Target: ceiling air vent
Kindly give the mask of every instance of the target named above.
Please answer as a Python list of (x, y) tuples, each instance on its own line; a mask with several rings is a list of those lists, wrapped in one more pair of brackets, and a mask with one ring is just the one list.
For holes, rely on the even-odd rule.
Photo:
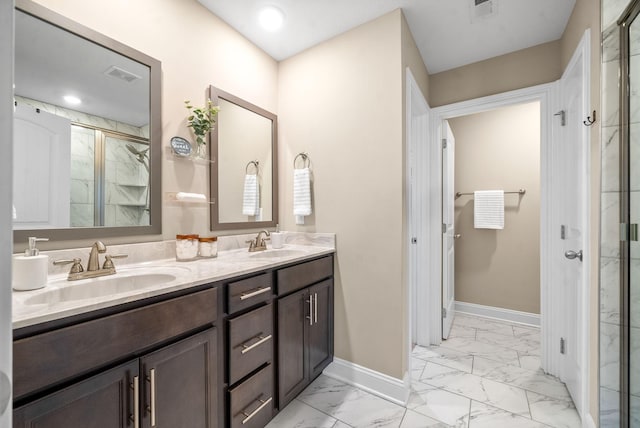
[(141, 79), (141, 77), (135, 74), (116, 66), (112, 66), (104, 72), (105, 75), (119, 79), (125, 81), (129, 83), (133, 82), (133, 81)]
[(474, 22), (484, 19), (488, 18), (497, 14), (497, 0), (471, 0), (471, 21)]

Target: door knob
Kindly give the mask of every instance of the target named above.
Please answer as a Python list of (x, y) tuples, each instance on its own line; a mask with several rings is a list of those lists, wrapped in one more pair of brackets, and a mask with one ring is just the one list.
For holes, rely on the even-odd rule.
[(454, 237), (454, 239), (459, 239), (461, 236), (461, 234), (455, 234)]
[(582, 263), (583, 258), (583, 254), (582, 250), (576, 252), (572, 250), (569, 250), (564, 253), (564, 254), (566, 258), (572, 260), (578, 258)]

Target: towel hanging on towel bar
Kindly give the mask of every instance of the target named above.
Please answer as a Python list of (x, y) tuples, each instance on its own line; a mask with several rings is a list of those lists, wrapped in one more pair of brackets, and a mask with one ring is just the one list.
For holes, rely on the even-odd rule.
[(474, 228), (479, 229), (504, 229), (504, 191), (500, 190), (491, 190), (487, 191), (478, 191), (474, 192)]

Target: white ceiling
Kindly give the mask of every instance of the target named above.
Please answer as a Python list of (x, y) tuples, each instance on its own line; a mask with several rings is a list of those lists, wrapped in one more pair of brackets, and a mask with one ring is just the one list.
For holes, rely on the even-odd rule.
[[(139, 127), (149, 124), (149, 71), (148, 67), (126, 57), (17, 10), (15, 20), (15, 93), (21, 96)], [(112, 66), (117, 66), (142, 78), (129, 83), (103, 74)], [(77, 106), (66, 105), (62, 98), (68, 94), (82, 98), (82, 104)]]
[[(429, 73), (439, 72), (558, 39), (561, 37), (574, 6), (576, 0), (492, 0), (497, 7), (497, 14), (481, 19), (472, 19), (473, 0), (197, 0), (203, 5), (278, 61), (285, 59), (319, 43), (398, 8), (402, 8)], [(261, 28), (257, 22), (258, 10), (267, 5), (275, 6), (285, 12), (285, 23), (281, 30), (271, 33)]]

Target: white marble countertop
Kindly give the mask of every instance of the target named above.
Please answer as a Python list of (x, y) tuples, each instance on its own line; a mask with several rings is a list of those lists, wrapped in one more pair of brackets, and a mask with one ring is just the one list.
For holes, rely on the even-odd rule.
[[(187, 262), (178, 262), (174, 259), (163, 259), (126, 265), (117, 268), (117, 274), (93, 279), (66, 281), (66, 273), (50, 274), (48, 285), (44, 288), (32, 291), (14, 291), (12, 300), (13, 308), (13, 328), (16, 329), (131, 302), (200, 285), (223, 280), (335, 252), (334, 242), (323, 242), (319, 245), (307, 242), (299, 245), (299, 238), (291, 235), (282, 249), (270, 249), (266, 251), (250, 253), (244, 248), (219, 251), (218, 257)], [(147, 276), (149, 285), (142, 284), (132, 287), (131, 291), (122, 291), (118, 289), (118, 283), (135, 282), (140, 275)], [(75, 295), (83, 297), (72, 300), (65, 299), (65, 295), (70, 291), (70, 287), (82, 287), (81, 293)]]

